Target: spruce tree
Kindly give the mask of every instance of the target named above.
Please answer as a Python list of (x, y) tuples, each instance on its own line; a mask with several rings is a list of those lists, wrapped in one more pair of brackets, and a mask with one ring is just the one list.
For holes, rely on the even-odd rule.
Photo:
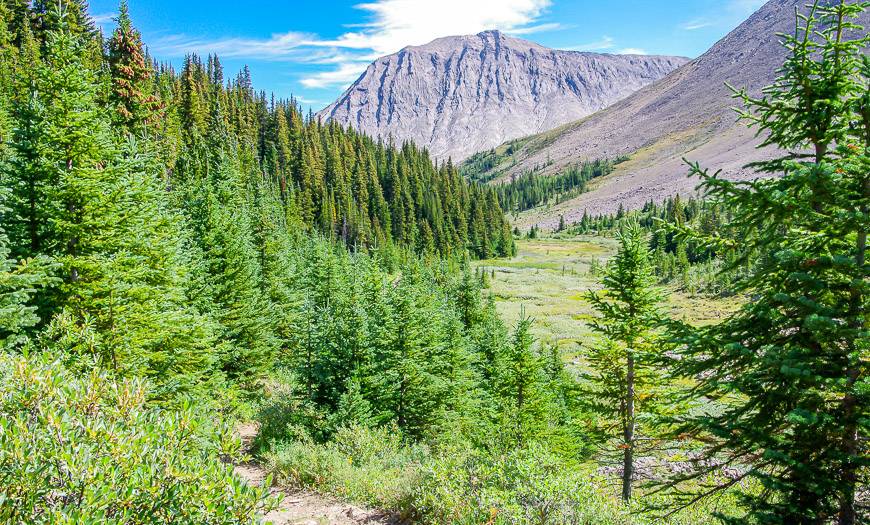
[(382, 423), (393, 422), (411, 437), (420, 437), (437, 419), (439, 381), (433, 370), (432, 352), (438, 342), (432, 321), (437, 315), (432, 297), (422, 281), (423, 277), (417, 267), (406, 268), (400, 280), (387, 292), (385, 317), (380, 318), (378, 330), (375, 334), (373, 353), (374, 365), (374, 380), (373, 389), (376, 394), (375, 410), (378, 421)]
[(7, 191), (0, 186), (0, 239), (0, 350), (8, 350), (20, 347), (30, 341), (33, 335), (30, 331), (39, 321), (32, 299), (38, 287), (44, 286), (50, 283), (49, 273), (50, 265), (48, 260), (41, 258), (17, 261), (10, 257), (9, 241), (2, 227), (8, 217), (9, 209), (3, 206)]
[(280, 343), (275, 330), (280, 323), (272, 303), (264, 292), (262, 271), (254, 240), (250, 208), (237, 190), (240, 176), (232, 159), (223, 158), (217, 167), (219, 180), (213, 185), (201, 180), (193, 185), (191, 198), (198, 203), (199, 209), (192, 210), (192, 219), (201, 243), (212, 316), (220, 323), (220, 339), (226, 344), (219, 359), (223, 371), (232, 379), (249, 388), (254, 386), (263, 373), (274, 361)]
[(536, 347), (536, 341), (531, 332), (533, 321), (522, 312), (512, 334), (510, 343), (506, 346), (502, 355), (498, 357), (497, 380), (501, 409), (502, 424), (506, 429), (511, 446), (523, 446), (534, 440), (544, 432), (545, 417), (549, 409), (546, 391), (546, 377), (544, 373), (544, 362)]
[(153, 124), (160, 106), (158, 99), (154, 96), (152, 80), (153, 72), (150, 64), (144, 55), (140, 33), (132, 25), (126, 0), (122, 0), (117, 21), (117, 25), (108, 44), (108, 62), (112, 83), (109, 101), (114, 106), (116, 120), (132, 134), (143, 133), (148, 125)]
[[(14, 212), (27, 216), (28, 232), (37, 232), (22, 252), (55, 256), (62, 266), (62, 283), (41, 299), (47, 313), (58, 313), (50, 332), (60, 346), (96, 357), (99, 363), (120, 373), (153, 376), (164, 388), (158, 395), (193, 386), (209, 367), (210, 334), (207, 325), (187, 305), (184, 282), (186, 272), (181, 257), (179, 225), (169, 209), (151, 158), (138, 153), (135, 142), (117, 147), (108, 122), (98, 106), (95, 74), (83, 60), (83, 44), (64, 26), (47, 34), (45, 63), (37, 69), (31, 108), (17, 117), (27, 122), (18, 127), (28, 131), (15, 136), (12, 143), (22, 169), (10, 172), (18, 197)], [(33, 181), (41, 181), (38, 190)]]
[(631, 499), (634, 474), (634, 456), (637, 445), (637, 427), (640, 416), (651, 412), (650, 403), (655, 396), (650, 396), (647, 390), (653, 381), (653, 365), (650, 356), (658, 350), (658, 335), (660, 292), (653, 287), (654, 277), (643, 229), (634, 220), (622, 227), (618, 235), (620, 245), (617, 255), (608, 262), (602, 281), (604, 292), (589, 292), (587, 298), (600, 317), (593, 322), (592, 329), (603, 337), (592, 349), (589, 358), (591, 373), (585, 374), (585, 379), (592, 385), (587, 395), (592, 410), (617, 422), (613, 426), (618, 432), (618, 448), (623, 451), (622, 498), (627, 501)]
[[(672, 366), (676, 374), (699, 381), (691, 394), (718, 402), (715, 409), (691, 414), (681, 419), (676, 432), (696, 436), (708, 444), (694, 471), (669, 483), (678, 489), (680, 507), (725, 488), (734, 487), (750, 519), (764, 523), (813, 524), (834, 521), (842, 525), (852, 525), (868, 518), (857, 514), (856, 489), (867, 480), (870, 394), (868, 367), (868, 266), (865, 253), (870, 197), (870, 103), (866, 30), (853, 23), (868, 7), (867, 2), (814, 3), (807, 15), (799, 14), (795, 33), (781, 36), (789, 54), (776, 82), (758, 99), (741, 90), (735, 94), (745, 107), (740, 116), (756, 128), (766, 144), (788, 152), (775, 159), (753, 163), (759, 173), (780, 175), (744, 183), (729, 182), (694, 165), (691, 172), (701, 177), (702, 189), (733, 216), (733, 223), (740, 233), (739, 253), (758, 253), (758, 261), (739, 279), (737, 288), (752, 298), (736, 313), (718, 325), (696, 330), (684, 328), (680, 341), (684, 344)], [(741, 474), (730, 479), (715, 475), (724, 467), (735, 467)], [(745, 490), (740, 480), (756, 479), (763, 491)], [(714, 244), (729, 246), (728, 241), (714, 236)]]

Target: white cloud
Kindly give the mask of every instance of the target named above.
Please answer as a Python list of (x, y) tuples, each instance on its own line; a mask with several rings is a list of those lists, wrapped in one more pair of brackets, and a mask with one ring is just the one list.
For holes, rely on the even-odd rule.
[(373, 59), (396, 52), (409, 45), (422, 45), (442, 36), (475, 34), (485, 30), (495, 29), (518, 35), (559, 29), (564, 27), (557, 23), (539, 23), (540, 18), (553, 0), (386, 0), (374, 0), (354, 6), (368, 14), (368, 20), (364, 23), (345, 26), (352, 29), (332, 39), (324, 39), (314, 35), (292, 32), (273, 35), (267, 39), (231, 38), (211, 40), (178, 35), (157, 40), (151, 48), (158, 54), (169, 56), (182, 56), (189, 53), (216, 53), (220, 56), (269, 60), (283, 60), (311, 64), (332, 65), (332, 69), (311, 74), (300, 81), (303, 85), (310, 88), (343, 87), (355, 80)]
[(612, 37), (604, 35), (600, 40), (579, 45), (565, 48), (566, 50), (587, 51), (605, 50), (612, 49), (615, 45), (615, 41)]
[(337, 69), (316, 73), (301, 80), (302, 85), (308, 88), (323, 88), (349, 84), (356, 80), (367, 68), (367, 63), (363, 62), (346, 62), (338, 65)]
[(699, 18), (683, 23), (680, 27), (685, 30), (689, 30), (690, 31), (712, 26), (713, 23), (703, 18)]
[(555, 31), (564, 29), (567, 27), (559, 23), (544, 23), (536, 25), (524, 27), (505, 31), (508, 33), (514, 35), (525, 35), (548, 31)]
[(118, 17), (118, 13), (113, 12), (109, 13), (96, 14), (91, 16), (92, 20), (98, 25), (101, 25), (114, 23), (115, 19)]
[(245, 38), (231, 38), (215, 40), (198, 39), (180, 35), (171, 36), (157, 39), (152, 47), (157, 53), (169, 56), (180, 56), (190, 53), (215, 53), (223, 57), (238, 57), (271, 60), (280, 59), (290, 59), (295, 60), (304, 56), (299, 50), (313, 37), (302, 33), (290, 32), (282, 34), (277, 34), (266, 40), (261, 40)]
[(294, 96), (295, 100), (299, 103), (304, 105), (315, 106), (324, 106), (328, 104), (322, 100), (316, 99), (311, 99), (301, 96)]
[(634, 48), (628, 47), (630, 48), (625, 48), (618, 51), (617, 53), (620, 54), (647, 55), (647, 51), (641, 48)]
[(430, 0), (377, 0), (372, 2), (360, 4), (355, 7), (370, 12), (371, 21), (360, 26), (360, 31), (346, 33), (331, 41), (323, 41), (322, 45), (354, 49), (369, 49), (380, 55), (392, 54), (409, 45), (421, 45), (442, 36), (472, 34), (491, 29), (497, 29), (507, 32), (527, 31), (550, 4), (552, 0), (441, 0), (437, 2)]

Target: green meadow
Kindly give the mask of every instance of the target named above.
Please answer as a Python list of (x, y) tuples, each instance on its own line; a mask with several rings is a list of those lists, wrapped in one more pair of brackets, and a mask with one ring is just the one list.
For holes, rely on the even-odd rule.
[[(489, 282), (489, 291), (495, 298), (499, 312), (508, 323), (514, 324), (523, 312), (534, 320), (533, 334), (540, 340), (558, 343), (566, 360), (573, 361), (583, 355), (583, 346), (594, 343), (594, 337), (588, 325), (593, 312), (585, 296), (591, 290), (601, 289), (597, 277), (590, 272), (594, 259), (603, 266), (616, 251), (616, 241), (610, 237), (589, 236), (567, 237), (555, 236), (550, 238), (522, 239), (517, 241), (518, 254), (510, 259), (499, 258), (474, 262), (476, 267), (486, 271)], [(739, 298), (715, 298), (702, 294), (690, 294), (675, 286), (663, 286), (667, 299), (670, 316), (699, 325), (716, 322), (738, 307)]]

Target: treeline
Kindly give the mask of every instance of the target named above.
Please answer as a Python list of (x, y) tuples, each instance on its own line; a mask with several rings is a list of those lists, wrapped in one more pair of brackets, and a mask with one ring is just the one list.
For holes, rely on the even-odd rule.
[[(509, 255), (514, 247), (495, 195), (483, 187), (465, 183), (450, 162), (435, 165), (425, 151), (408, 144), (398, 147), (374, 141), (351, 130), (304, 116), (295, 101), (270, 99), (265, 92), (254, 93), (248, 69), (227, 80), (217, 56), (203, 60), (194, 55), (187, 57), (180, 73), (168, 64), (158, 65), (135, 49), (142, 44), (130, 22), (122, 22), (123, 40), (110, 40), (102, 57), (102, 41), (80, 5), (71, 1), (65, 8), (65, 20), (70, 32), (81, 37), (82, 59), (93, 71), (98, 106), (111, 109), (110, 122), (136, 137), (144, 137), (166, 168), (171, 185), (182, 179), (199, 177), (207, 171), (207, 165), (222, 155), (233, 159), (248, 177), (262, 177), (279, 192), (288, 214), (302, 226), (343, 240), (348, 246), (370, 247), (396, 245), (441, 255), (462, 254), (467, 248), (474, 256)], [(47, 36), (60, 21), (45, 21), (52, 17), (49, 8), (15, 3), (6, 15), (12, 54), (29, 53), (30, 64), (46, 51)], [(21, 88), (10, 96), (25, 100)]]
[(576, 166), (572, 166), (554, 175), (543, 175), (532, 172), (528, 172), (521, 175), (512, 177), (509, 183), (496, 185), (495, 189), (502, 208), (507, 211), (520, 212), (553, 202), (558, 203), (568, 200), (586, 191), (586, 184), (593, 179), (611, 173), (614, 165), (619, 163), (622, 159), (616, 161), (602, 160), (586, 162)]
[(283, 317), (292, 306), (280, 290), (289, 273), (284, 265), (289, 239), (301, 232), (315, 232), (353, 247), (369, 247), (396, 260), (405, 248), (425, 254), (493, 256), (513, 253), (513, 240), (493, 192), (464, 182), (450, 163), (434, 166), (425, 152), (407, 144), (398, 150), (337, 126), (303, 118), (294, 103), (267, 102), (265, 94), (254, 95), (247, 72), (226, 83), (217, 58), (188, 57), (179, 75), (166, 65), (155, 72), (123, 4), (115, 33), (104, 48), (82, 1), (58, 6), (3, 4), (4, 156), (1, 184), (8, 195), (2, 220), (12, 261), (52, 260), (44, 283), (31, 302), (41, 328), (48, 325), (89, 340), (88, 350), (114, 369), (140, 372), (180, 388), (175, 375), (187, 377), (193, 385), (215, 366), (233, 380), (252, 380), (288, 342)]
[[(504, 151), (498, 151), (494, 148), (476, 153), (461, 163), (460, 171), (466, 177), (472, 180), (484, 183), (492, 180), (497, 177), (499, 172), (493, 170), (499, 166), (503, 161), (509, 157), (524, 143), (524, 139), (517, 139), (507, 143)], [(511, 164), (513, 165), (517, 164), (515, 160)]]
[(627, 220), (636, 222), (647, 233), (654, 272), (661, 282), (679, 282), (691, 291), (704, 291), (716, 293), (725, 293), (730, 291), (736, 277), (735, 272), (746, 270), (746, 260), (738, 265), (739, 249), (714, 249), (709, 245), (678, 234), (684, 228), (691, 228), (707, 238), (713, 236), (732, 239), (736, 233), (731, 226), (732, 214), (722, 204), (708, 199), (694, 198), (685, 199), (677, 195), (666, 199), (660, 203), (649, 201), (639, 210), (627, 212), (620, 207), (617, 213), (594, 216), (585, 213), (581, 219), (564, 230), (572, 234), (607, 234), (616, 232)]

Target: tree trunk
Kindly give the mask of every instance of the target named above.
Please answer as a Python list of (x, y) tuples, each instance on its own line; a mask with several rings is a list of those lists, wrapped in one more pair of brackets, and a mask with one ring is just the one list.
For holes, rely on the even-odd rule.
[(632, 480), (634, 472), (633, 463), (634, 413), (634, 381), (635, 377), (633, 352), (628, 350), (625, 401), (626, 411), (623, 430), (624, 436), (623, 480), (622, 481), (622, 497), (626, 502), (631, 499), (632, 487)]
[[(856, 457), (859, 452), (859, 440), (855, 410), (858, 402), (853, 390), (860, 374), (857, 364), (853, 364), (847, 371), (846, 392), (841, 403), (843, 418), (846, 424), (843, 437), (842, 452), (848, 457)], [(840, 502), (838, 516), (838, 525), (854, 525), (857, 519), (854, 501), (857, 482), (857, 466), (850, 460), (844, 467), (842, 476), (843, 486), (840, 496)], [(860, 329), (863, 310), (864, 298), (856, 286), (852, 291), (850, 314), (856, 320), (853, 327)], [(865, 263), (866, 252), (867, 232), (861, 230), (857, 236), (855, 261), (858, 268), (862, 268)], [(865, 178), (863, 185), (863, 197), (870, 195), (870, 178)], [(867, 209), (862, 207), (862, 212), (867, 213)]]
[[(68, 255), (75, 257), (77, 254), (78, 237), (74, 235), (67, 241), (67, 249)], [(74, 216), (77, 210), (74, 202), (71, 201), (67, 203), (67, 210), (71, 221), (75, 220)], [(73, 266), (70, 270), (70, 274), (69, 279), (71, 283), (76, 283), (79, 279), (78, 269)], [(68, 159), (66, 165), (67, 171), (71, 172), (73, 168), (73, 163), (72, 159)]]

